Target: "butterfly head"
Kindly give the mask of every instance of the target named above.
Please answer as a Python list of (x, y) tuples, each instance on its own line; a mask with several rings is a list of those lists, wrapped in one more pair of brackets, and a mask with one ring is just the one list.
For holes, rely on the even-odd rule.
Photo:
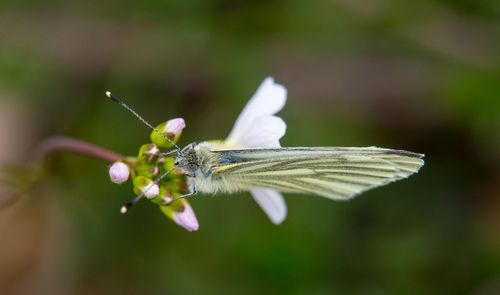
[(192, 143), (182, 149), (181, 153), (176, 156), (174, 163), (176, 167), (181, 167), (186, 171), (187, 175), (192, 175), (190, 176), (196, 175), (199, 170), (199, 159), (196, 150), (196, 143)]

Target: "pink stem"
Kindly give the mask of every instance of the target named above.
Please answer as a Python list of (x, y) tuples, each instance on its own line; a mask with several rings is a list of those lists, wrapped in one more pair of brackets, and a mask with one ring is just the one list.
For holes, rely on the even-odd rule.
[(47, 139), (46, 139), (39, 144), (37, 151), (35, 155), (35, 160), (42, 161), (50, 154), (56, 152), (67, 152), (74, 153), (94, 158), (105, 161), (110, 163), (127, 158), (124, 156), (89, 143), (74, 139), (62, 137), (52, 137)]

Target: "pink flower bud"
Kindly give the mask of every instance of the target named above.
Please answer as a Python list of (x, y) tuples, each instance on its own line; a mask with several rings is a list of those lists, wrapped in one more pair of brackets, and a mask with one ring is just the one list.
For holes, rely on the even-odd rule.
[(183, 227), (190, 232), (198, 230), (199, 226), (199, 224), (194, 212), (192, 208), (187, 201), (182, 203), (184, 204), (177, 210), (173, 212), (173, 220), (179, 225)]
[(153, 182), (141, 189), (147, 199), (151, 199), (154, 198), (159, 195), (159, 186)]
[(113, 163), (109, 169), (109, 174), (111, 181), (115, 183), (120, 184), (128, 180), (130, 175), (130, 172), (128, 166), (124, 163), (120, 161)]
[[(160, 147), (165, 148), (169, 148), (173, 146), (173, 143), (177, 142), (181, 135), (182, 131), (186, 126), (184, 119), (180, 118), (176, 118), (160, 124), (156, 128), (161, 134), (155, 131), (152, 131), (150, 137), (152, 142)], [(166, 136), (168, 140), (164, 138)]]
[(167, 133), (168, 134), (173, 138), (174, 138), (178, 136), (182, 133), (182, 131), (186, 126), (185, 122), (183, 118), (177, 118), (167, 121), (167, 122), (163, 131), (163, 133)]

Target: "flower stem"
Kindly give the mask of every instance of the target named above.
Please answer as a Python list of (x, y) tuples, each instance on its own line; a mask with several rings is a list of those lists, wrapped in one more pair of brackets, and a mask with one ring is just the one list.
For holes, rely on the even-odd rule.
[(111, 163), (120, 160), (125, 159), (126, 157), (108, 150), (86, 142), (74, 139), (63, 137), (50, 137), (41, 142), (38, 147), (34, 157), (35, 161), (44, 161), (48, 155), (57, 152), (66, 152), (78, 154), (86, 156), (105, 161)]
[[(40, 169), (49, 155), (58, 152), (65, 152), (83, 155), (110, 163), (120, 160), (126, 160), (126, 157), (108, 150), (86, 142), (74, 139), (63, 137), (49, 137), (41, 142), (37, 147), (30, 163), (23, 168), (19, 167), (20, 171), (24, 169), (27, 172), (19, 174), (19, 171), (11, 177), (6, 173), (7, 177), (0, 173), (0, 188), (2, 188), (2, 192), (0, 195), (0, 210), (15, 202), (21, 196), (25, 194), (36, 185), (43, 175), (42, 169)], [(132, 166), (134, 161), (129, 161)], [(24, 177), (19, 177), (24, 175)]]

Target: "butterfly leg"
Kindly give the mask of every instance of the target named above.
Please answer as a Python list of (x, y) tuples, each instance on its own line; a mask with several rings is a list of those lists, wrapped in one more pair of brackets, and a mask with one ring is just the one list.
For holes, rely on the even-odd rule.
[(175, 149), (167, 152), (160, 153), (159, 155), (166, 156), (173, 154), (178, 153), (178, 151), (179, 150)]
[(160, 206), (168, 206), (174, 202), (180, 199), (187, 198), (197, 194), (197, 191), (195, 186), (193, 186), (193, 190), (189, 193), (184, 195), (179, 196), (181, 197), (176, 198), (169, 202), (161, 203)]

